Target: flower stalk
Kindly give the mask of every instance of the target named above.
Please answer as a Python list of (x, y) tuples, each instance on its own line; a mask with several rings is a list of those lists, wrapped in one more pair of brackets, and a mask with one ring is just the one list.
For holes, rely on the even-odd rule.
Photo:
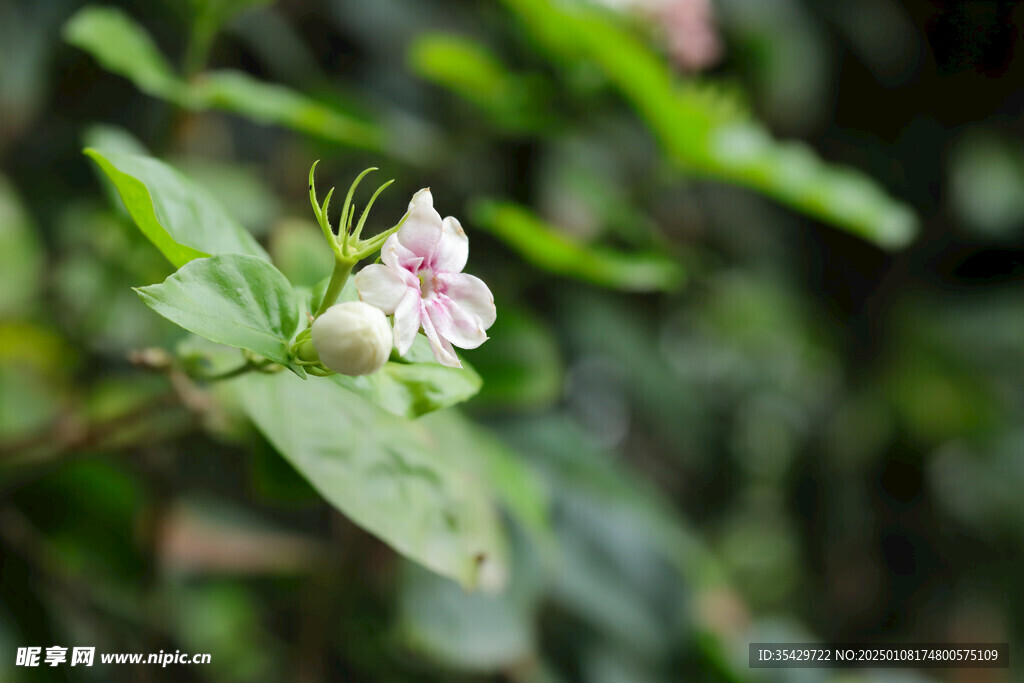
[(335, 304), (353, 268), (357, 261), (349, 258), (339, 257), (336, 256), (335, 264), (328, 287), (314, 317), (318, 317), (327, 311), (331, 306)]
[(312, 164), (309, 174), (309, 193), (312, 209), (322, 231), (335, 256), (335, 264), (326, 293), (316, 312), (317, 317), (323, 314), (335, 303), (355, 265), (360, 261), (374, 254), (390, 236), (400, 229), (408, 216), (408, 211), (396, 225), (371, 238), (364, 240), (360, 237), (370, 211), (377, 198), (394, 180), (386, 181), (374, 192), (353, 229), (354, 213), (353, 196), (362, 179), (371, 172), (379, 170), (375, 167), (368, 168), (358, 175), (349, 188), (342, 208), (337, 235), (331, 225), (328, 214), (329, 204), (335, 188), (331, 188), (322, 204), (318, 200), (315, 185), (315, 170), (318, 164), (319, 159)]

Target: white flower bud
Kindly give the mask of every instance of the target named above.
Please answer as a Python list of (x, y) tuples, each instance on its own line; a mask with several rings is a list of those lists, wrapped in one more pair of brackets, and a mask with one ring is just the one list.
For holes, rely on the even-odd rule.
[(329, 369), (342, 374), (353, 376), (371, 374), (380, 369), (389, 357), (393, 339), (392, 331), (383, 311), (373, 306), (359, 301), (336, 304), (315, 319), (311, 329), (311, 339), (322, 364)]

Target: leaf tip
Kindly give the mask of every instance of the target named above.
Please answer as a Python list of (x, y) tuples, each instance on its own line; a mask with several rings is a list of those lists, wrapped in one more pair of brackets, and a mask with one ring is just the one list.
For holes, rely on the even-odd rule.
[(876, 242), (882, 247), (889, 250), (897, 250), (905, 248), (915, 239), (919, 231), (919, 224), (917, 216), (911, 208), (901, 205), (892, 209), (878, 227), (878, 233), (875, 238)]

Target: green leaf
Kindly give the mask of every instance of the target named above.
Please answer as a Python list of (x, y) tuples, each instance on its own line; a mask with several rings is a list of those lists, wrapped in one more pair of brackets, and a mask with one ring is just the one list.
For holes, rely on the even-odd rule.
[(232, 218), (247, 229), (254, 237), (263, 238), (277, 222), (282, 212), (280, 200), (264, 178), (263, 169), (234, 161), (214, 161), (200, 159), (192, 156), (170, 158), (168, 162), (194, 183), (204, 188)]
[(546, 128), (554, 118), (543, 106), (544, 99), (539, 90), (539, 79), (510, 72), (486, 46), (470, 39), (457, 36), (431, 33), (418, 36), (409, 51), (409, 60), (412, 68), (421, 76), (452, 91), (484, 110), (497, 125), (512, 131), (537, 131)]
[(602, 286), (633, 291), (672, 290), (680, 286), (685, 278), (680, 264), (657, 252), (628, 254), (597, 246), (586, 245), (573, 239), (542, 220), (525, 207), (510, 202), (482, 201), (471, 207), (475, 222), (502, 240), (532, 264), (547, 271), (580, 279)]
[(544, 561), (555, 553), (555, 543), (549, 518), (550, 494), (542, 478), (529, 468), (519, 456), (489, 431), (476, 424), (457, 410), (443, 410), (424, 417), (417, 422), (428, 429), (436, 441), (444, 444), (451, 454), (457, 467), (471, 472), (490, 483), (504, 510), (527, 534)]
[(161, 282), (175, 270), (133, 224), (123, 206), (112, 183), (102, 177), (111, 200), (116, 201), (119, 212), (89, 203), (77, 204), (62, 212), (54, 228), (61, 256), (52, 263), (50, 275), (54, 294), (65, 325), (74, 330), (81, 343), (100, 353), (121, 353), (147, 345), (168, 346), (183, 336), (181, 329), (160, 317), (148, 314), (130, 286)]
[(161, 284), (136, 289), (143, 301), (161, 315), (188, 330), (217, 343), (249, 350), (283, 365), (290, 366), (289, 342), (296, 330), (299, 320), (294, 294), (286, 278), (270, 264), (259, 258), (238, 254), (223, 254), (193, 261), (185, 265)]
[[(145, 145), (129, 132), (120, 127), (99, 124), (90, 126), (83, 131), (81, 138), (83, 147), (104, 150), (104, 153), (116, 153), (149, 156), (150, 152)], [(105, 196), (109, 205), (120, 216), (128, 219), (129, 215), (121, 200), (116, 186), (107, 176), (100, 176)]]
[(81, 9), (68, 20), (63, 31), (65, 40), (91, 54), (105, 69), (130, 79), (141, 91), (154, 96), (174, 100), (180, 99), (184, 93), (184, 84), (172, 70), (145, 30), (120, 10), (110, 7), (87, 6)]
[(465, 363), (462, 369), (445, 367), (433, 361), (411, 363), (389, 362), (377, 373), (360, 377), (333, 375), (332, 380), (365, 397), (384, 409), (396, 415), (412, 418), (463, 402), (476, 394), (482, 385), (481, 377)]
[(88, 148), (84, 153), (94, 160), (115, 185), (125, 206), (139, 228), (173, 265), (180, 267), (194, 259), (221, 253), (247, 254), (265, 259), (270, 258), (250, 234), (230, 217), (211, 195), (170, 166), (150, 157), (104, 151)]
[(612, 21), (603, 13), (576, 3), (569, 5), (538, 0), (504, 0), (543, 47), (556, 57), (576, 67), (579, 61), (600, 69), (607, 80), (638, 113), (659, 142), (666, 155), (684, 170), (754, 189), (787, 205), (889, 248), (905, 247), (919, 228), (913, 209), (889, 196), (877, 183), (858, 171), (827, 164), (803, 143), (782, 143), (773, 139), (763, 126), (753, 121), (741, 103), (710, 87), (677, 79), (668, 64), (627, 28)]
[(515, 552), (511, 586), (501, 594), (466, 593), (458, 584), (428, 572), (410, 563), (403, 567), (399, 597), (399, 615), (398, 634), (405, 646), (435, 662), (461, 671), (496, 672), (534, 657), (537, 638), (535, 613), (540, 584), (537, 568), (520, 561), (521, 553)]
[(692, 160), (695, 169), (712, 177), (752, 188), (807, 214), (832, 224), (887, 249), (903, 248), (913, 239), (918, 229), (917, 217), (909, 206), (893, 199), (870, 177), (854, 169), (826, 163), (807, 145), (801, 142), (782, 142), (774, 140), (760, 123), (745, 121), (720, 126), (709, 132), (703, 157), (695, 155)]
[(111, 125), (101, 124), (94, 124), (85, 129), (81, 138), (85, 147), (101, 149), (107, 152), (112, 152), (145, 156), (149, 155), (149, 151), (141, 141), (128, 131), (123, 128)]
[(509, 95), (511, 75), (491, 51), (481, 44), (465, 38), (440, 34), (427, 34), (418, 37), (410, 50), (410, 60), (420, 74), (442, 83), (478, 104), (489, 107), (495, 98), (504, 99)]
[(503, 586), (508, 576), (506, 541), (491, 500), (487, 481), (458, 466), (453, 447), (435, 437), (421, 421), (409, 421), (389, 414), (333, 381), (301, 381), (289, 375), (250, 374), (233, 381), (245, 410), (261, 432), (302, 475), (331, 503), (355, 522), (383, 540), (401, 554), (442, 575), (454, 579), (467, 588), (497, 589)]
[(192, 85), (186, 105), (195, 109), (214, 108), (234, 112), (261, 123), (282, 125), (339, 144), (376, 151), (383, 150), (384, 136), (379, 128), (281, 85), (260, 81), (240, 71), (222, 70), (207, 73), (196, 79)]

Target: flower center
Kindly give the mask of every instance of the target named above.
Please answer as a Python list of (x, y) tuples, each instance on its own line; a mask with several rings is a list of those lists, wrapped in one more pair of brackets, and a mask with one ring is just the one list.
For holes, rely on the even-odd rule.
[(431, 296), (435, 291), (435, 279), (432, 270), (428, 269), (418, 271), (417, 276), (420, 282), (421, 298), (425, 299)]

